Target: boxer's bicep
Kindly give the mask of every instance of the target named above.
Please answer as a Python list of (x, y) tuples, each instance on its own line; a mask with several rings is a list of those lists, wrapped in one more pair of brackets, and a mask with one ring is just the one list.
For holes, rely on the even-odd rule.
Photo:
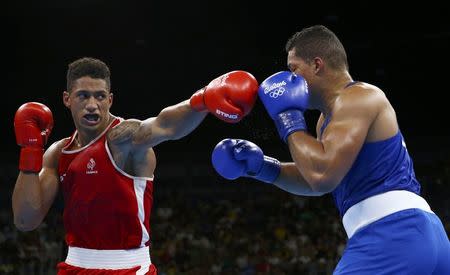
[(128, 149), (135, 145), (144, 145), (148, 147), (153, 147), (149, 145), (154, 144), (158, 137), (162, 135), (162, 129), (157, 124), (154, 118), (150, 118), (143, 121), (135, 119), (131, 119), (125, 120), (112, 128), (107, 134), (107, 139), (109, 144), (113, 147), (122, 148), (123, 150)]
[(350, 169), (365, 141), (370, 127), (377, 116), (379, 111), (377, 96), (366, 96), (356, 95), (344, 98), (340, 108), (335, 111), (331, 120), (322, 134), (321, 140), (327, 160), (321, 170), (329, 182), (333, 182), (336, 186), (347, 173)]
[(165, 127), (161, 120), (156, 117), (152, 117), (141, 122), (138, 129), (134, 134), (132, 140), (132, 145), (140, 147), (152, 147), (168, 139), (170, 132), (171, 128)]
[(165, 108), (155, 117), (150, 118), (143, 121), (140, 126), (134, 137), (133, 142), (134, 145), (152, 147), (162, 142), (170, 140), (177, 140), (191, 133), (203, 120), (206, 117), (207, 113), (203, 112), (198, 112), (192, 109), (188, 100), (186, 100), (176, 104)]
[(58, 166), (62, 148), (65, 144), (66, 140), (62, 140), (55, 143), (47, 149), (44, 155), (43, 162), (43, 167), (39, 174), (39, 181), (41, 188), (42, 200), (41, 215), (45, 216), (53, 203), (57, 195), (59, 189), (60, 179), (58, 171)]
[(107, 134), (107, 138), (109, 143), (116, 145), (127, 143), (131, 144), (132, 141), (141, 124), (140, 120), (133, 119), (129, 119), (123, 121), (112, 128), (111, 129)]

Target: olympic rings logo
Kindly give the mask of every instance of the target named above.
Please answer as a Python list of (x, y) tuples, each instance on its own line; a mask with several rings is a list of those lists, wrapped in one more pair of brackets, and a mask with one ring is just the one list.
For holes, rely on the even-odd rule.
[(285, 91), (285, 88), (284, 87), (280, 87), (280, 88), (274, 90), (270, 92), (269, 91), (269, 96), (273, 98), (277, 98), (283, 95)]

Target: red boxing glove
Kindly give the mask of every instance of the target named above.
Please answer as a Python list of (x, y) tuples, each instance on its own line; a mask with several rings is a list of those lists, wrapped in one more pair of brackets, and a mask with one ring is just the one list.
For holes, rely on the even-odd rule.
[(53, 118), (52, 113), (48, 107), (40, 103), (34, 102), (28, 102), (19, 107), (15, 114), (14, 123), (15, 132), (17, 144), (22, 147), (21, 150), (19, 164), (19, 169), (22, 171), (38, 173), (42, 167), (42, 162), (44, 149), (43, 148), (47, 141), (53, 127)]
[(212, 81), (204, 88), (193, 94), (190, 99), (190, 104), (193, 109), (197, 111), (205, 111), (207, 110), (220, 119), (229, 123), (234, 123), (238, 122), (251, 111), (256, 101), (258, 87), (258, 83), (253, 75), (245, 71), (233, 71), (220, 76)]

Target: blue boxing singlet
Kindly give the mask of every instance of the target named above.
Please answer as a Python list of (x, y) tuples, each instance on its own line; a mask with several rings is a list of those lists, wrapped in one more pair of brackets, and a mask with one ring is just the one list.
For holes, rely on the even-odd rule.
[[(363, 145), (353, 165), (346, 175), (337, 187), (332, 193), (336, 205), (341, 216), (353, 205), (369, 197), (392, 190), (404, 190), (419, 194), (421, 187), (415, 176), (412, 160), (409, 155), (402, 135), (399, 129), (396, 135), (381, 141), (372, 142), (368, 142)], [(322, 127), (321, 132), (322, 134), (332, 116), (328, 116)]]
[[(360, 275), (385, 274), (431, 275), (450, 274), (450, 243), (442, 223), (432, 210), (424, 198), (420, 196), (421, 187), (415, 176), (412, 160), (409, 155), (401, 132), (399, 129), (396, 134), (383, 140), (364, 143), (352, 166), (339, 184), (332, 193), (336, 205), (342, 218), (342, 223), (348, 238), (348, 242), (340, 260), (332, 275), (356, 274)], [(321, 127), (320, 139), (331, 118), (329, 114)]]

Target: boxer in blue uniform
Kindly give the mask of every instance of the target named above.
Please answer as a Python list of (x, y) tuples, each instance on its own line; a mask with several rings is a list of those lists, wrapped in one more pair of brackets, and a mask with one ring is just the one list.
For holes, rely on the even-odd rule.
[[(239, 139), (225, 139), (218, 143), (212, 154), (213, 166), (220, 175), (231, 180), (242, 176), (254, 178), (274, 185), (293, 194), (309, 196), (320, 196), (327, 193), (332, 193), (349, 239), (343, 255), (333, 274), (421, 274), (450, 274), (450, 243), (441, 221), (431, 209), (425, 199), (420, 196), (421, 187), (415, 176), (413, 164), (398, 124), (395, 111), (382, 90), (371, 84), (354, 81), (349, 72), (346, 53), (342, 44), (333, 32), (324, 26), (317, 25), (306, 28), (290, 37), (286, 45), (288, 71), (277, 72), (261, 83), (258, 94), (268, 113), (273, 120), (282, 140), (288, 145), (293, 162), (281, 163), (275, 158), (265, 156), (260, 147), (250, 141)], [(307, 109), (316, 109), (322, 111), (316, 126), (316, 138), (308, 133), (303, 113)]]

